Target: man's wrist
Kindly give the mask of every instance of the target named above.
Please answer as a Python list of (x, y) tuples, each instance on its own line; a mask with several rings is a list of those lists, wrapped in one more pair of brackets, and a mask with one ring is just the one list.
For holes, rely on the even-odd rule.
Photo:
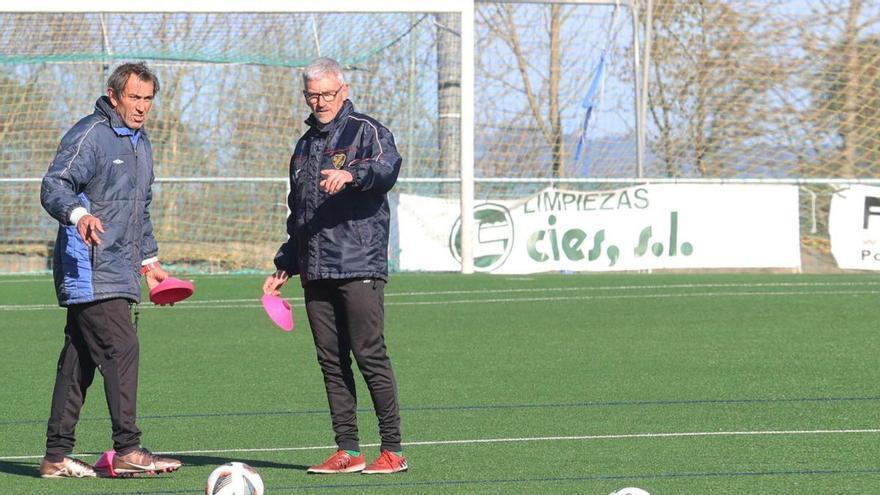
[(160, 267), (158, 260), (153, 260), (148, 260), (143, 263), (140, 271), (141, 275), (145, 275), (149, 272)]
[(87, 209), (81, 206), (79, 206), (74, 208), (71, 212), (69, 216), (69, 220), (72, 225), (76, 226), (81, 218), (90, 214)]
[(350, 185), (354, 187), (359, 187), (361, 183), (359, 176), (359, 172), (360, 168), (358, 167), (352, 167), (347, 170), (351, 177)]

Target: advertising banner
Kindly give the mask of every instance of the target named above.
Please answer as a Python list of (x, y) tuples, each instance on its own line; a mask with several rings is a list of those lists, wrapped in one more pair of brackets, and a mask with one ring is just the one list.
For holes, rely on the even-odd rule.
[[(681, 268), (796, 268), (800, 266), (798, 191), (795, 185), (710, 185), (666, 184), (635, 186), (621, 189), (581, 192), (549, 188), (521, 200), (478, 201), (474, 209), (475, 230), (474, 264), (477, 271), (505, 274), (520, 274), (551, 271), (618, 271)], [(399, 230), (400, 268), (404, 270), (455, 271), (460, 269), (459, 201), (400, 194), (397, 211)]]
[(829, 218), (829, 232), (832, 253), (839, 267), (845, 269), (880, 270), (880, 187), (875, 187), (860, 185), (853, 185), (836, 192), (832, 197)]

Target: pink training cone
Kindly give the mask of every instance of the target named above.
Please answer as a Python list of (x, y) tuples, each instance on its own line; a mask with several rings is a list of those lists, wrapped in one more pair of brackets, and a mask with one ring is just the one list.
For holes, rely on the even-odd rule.
[(294, 329), (294, 321), (291, 307), (287, 301), (277, 296), (267, 294), (262, 296), (261, 301), (266, 312), (273, 322), (284, 331), (289, 332)]
[(115, 450), (110, 450), (104, 452), (94, 466), (95, 470), (102, 476), (107, 477), (117, 477), (116, 473), (113, 468), (113, 461), (116, 453)]
[(161, 305), (179, 302), (191, 296), (194, 292), (194, 286), (191, 282), (172, 277), (168, 277), (152, 289), (149, 293), (150, 300), (155, 304)]

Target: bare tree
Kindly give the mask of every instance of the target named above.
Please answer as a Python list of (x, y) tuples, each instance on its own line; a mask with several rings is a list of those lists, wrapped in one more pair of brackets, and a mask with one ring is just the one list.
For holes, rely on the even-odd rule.
[(439, 121), (438, 135), (439, 169), (449, 176), (453, 177), (457, 176), (460, 170), (461, 156), (461, 142), (460, 138), (461, 120), (460, 110), (461, 100), (461, 38), (460, 33), (461, 27), (459, 15), (454, 13), (438, 13), (437, 18), (437, 41), (438, 91), (438, 115)]
[(654, 137), (650, 141), (651, 147), (663, 161), (664, 174), (677, 177), (691, 168), (701, 176), (721, 176), (735, 173), (734, 157), (743, 150), (771, 149), (774, 145), (766, 137), (776, 134), (777, 120), (774, 110), (776, 102), (769, 94), (787, 81), (786, 72), (775, 55), (767, 51), (783, 34), (767, 23), (762, 10), (744, 1), (731, 5), (724, 2), (678, 2), (670, 0), (655, 0), (654, 5), (654, 36), (652, 45), (648, 105)]
[(856, 161), (856, 132), (859, 91), (861, 85), (860, 54), (858, 39), (859, 34), (856, 28), (862, 5), (861, 0), (851, 0), (847, 13), (846, 26), (843, 36), (844, 65), (847, 76), (842, 90), (844, 102), (842, 110), (843, 118), (841, 125), (840, 133), (843, 139), (843, 149), (844, 160), (841, 172), (843, 176), (850, 177), (854, 176)]
[[(484, 4), (477, 9), (477, 20), (487, 31), (481, 43), (490, 49), (482, 55), (484, 63), (478, 65), (481, 78), (492, 81), (521, 99), (524, 105), (523, 109), (507, 109), (498, 111), (507, 123), (497, 131), (503, 134), (516, 135), (513, 131), (526, 123), (538, 135), (517, 143), (521, 151), (534, 145), (535, 138), (550, 150), (552, 177), (562, 177), (564, 169), (565, 156), (562, 120), (561, 85), (563, 72), (563, 26), (572, 9), (558, 4), (531, 7), (540, 10), (544, 23), (543, 42), (539, 45), (534, 44), (535, 26), (523, 21), (519, 15), (522, 11), (509, 4)], [(496, 44), (503, 46), (507, 56), (496, 59), (490, 59), (499, 49)], [(533, 43), (525, 43), (520, 36), (523, 31), (527, 30)], [(503, 102), (508, 103), (513, 95), (504, 95)], [(509, 77), (510, 73), (517, 74), (516, 82)], [(546, 61), (546, 66), (537, 65), (542, 60)], [(504, 60), (511, 60), (509, 67)]]
[(876, 134), (880, 122), (880, 38), (877, 34), (877, 26), (880, 21), (880, 10), (875, 5), (872, 13), (861, 0), (850, 0), (843, 5), (821, 4), (820, 12), (828, 29), (812, 29), (804, 33), (804, 46), (809, 58), (815, 61), (807, 83), (813, 95), (812, 104), (802, 119), (813, 134), (820, 137), (809, 173), (844, 177), (875, 176), (880, 168), (880, 137)]

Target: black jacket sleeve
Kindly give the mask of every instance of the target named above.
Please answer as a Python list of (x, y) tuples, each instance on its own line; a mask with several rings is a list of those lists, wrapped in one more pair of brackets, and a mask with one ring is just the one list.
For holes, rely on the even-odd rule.
[(283, 270), (289, 275), (294, 275), (299, 274), (299, 266), (295, 233), (296, 189), (294, 167), (294, 154), (291, 158), (289, 169), (289, 192), (287, 197), (288, 215), (286, 223), (286, 227), (288, 238), (279, 248), (273, 260), (277, 270)]
[(367, 125), (363, 132), (358, 153), (368, 157), (357, 161), (351, 165), (349, 169), (353, 176), (354, 180), (352, 187), (364, 191), (371, 190), (381, 194), (388, 192), (395, 185), (400, 169), (402, 160), (395, 143), (392, 133), (385, 127), (377, 123), (373, 125)]

